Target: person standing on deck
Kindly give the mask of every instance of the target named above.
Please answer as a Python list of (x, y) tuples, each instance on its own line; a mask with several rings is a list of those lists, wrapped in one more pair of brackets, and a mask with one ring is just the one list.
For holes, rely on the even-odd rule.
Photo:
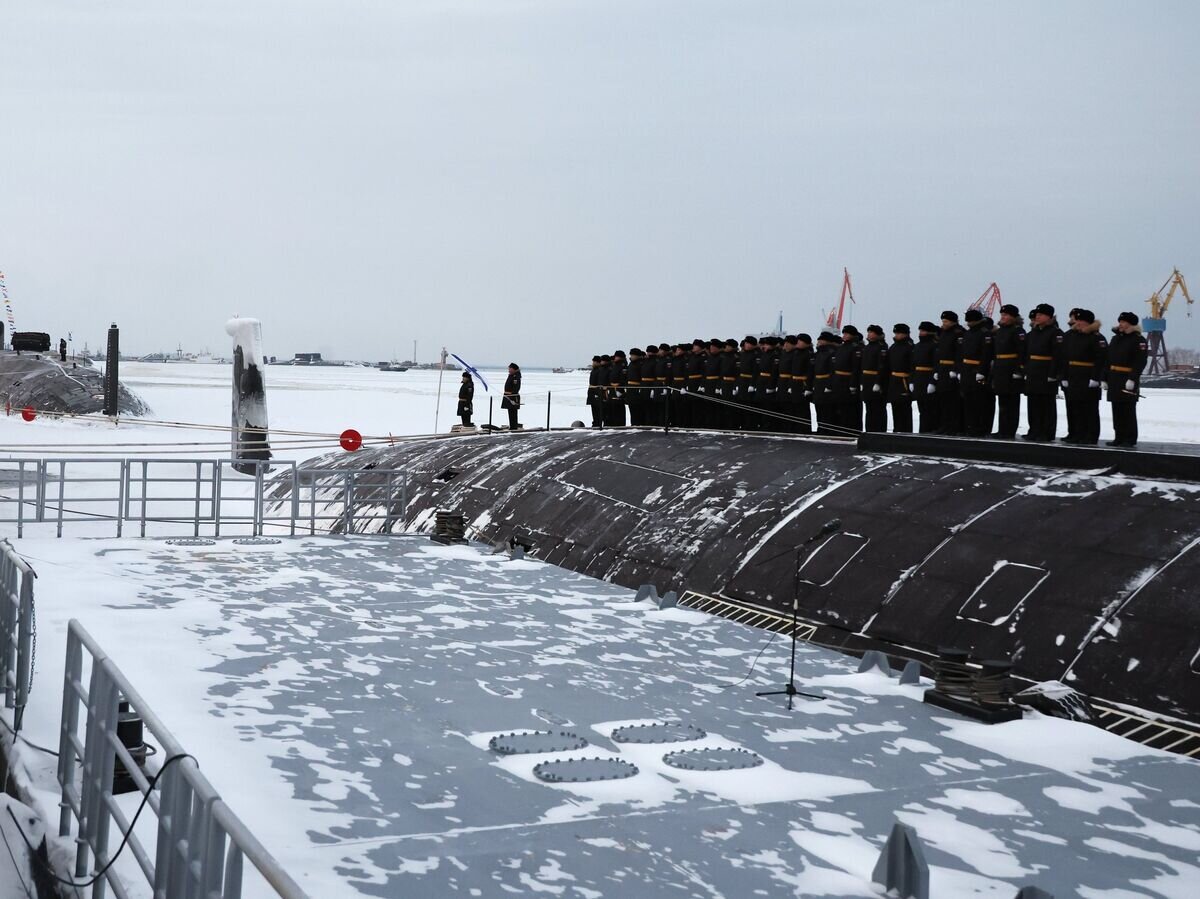
[(502, 408), (508, 410), (509, 426), (510, 430), (516, 430), (522, 427), (518, 421), (518, 412), (520, 405), (521, 373), (519, 366), (513, 361), (508, 367), (508, 373), (503, 390)]

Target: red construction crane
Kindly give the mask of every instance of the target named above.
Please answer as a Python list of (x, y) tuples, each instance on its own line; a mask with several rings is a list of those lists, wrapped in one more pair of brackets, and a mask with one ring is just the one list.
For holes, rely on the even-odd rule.
[(982, 295), (969, 306), (969, 309), (978, 309), (988, 318), (994, 319), (996, 311), (1002, 303), (1000, 290), (995, 282), (992, 282)]
[(839, 304), (835, 310), (831, 309), (826, 318), (826, 327), (835, 333), (840, 334), (842, 326), (846, 299), (849, 298), (852, 304), (856, 304), (852, 292), (851, 282), (848, 270), (844, 268), (844, 277)]

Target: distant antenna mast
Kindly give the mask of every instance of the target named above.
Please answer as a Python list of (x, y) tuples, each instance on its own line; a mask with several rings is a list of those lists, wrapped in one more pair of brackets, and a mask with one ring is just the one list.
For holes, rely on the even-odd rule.
[(437, 397), (435, 408), (435, 419), (434, 434), (438, 433), (438, 425), (440, 413), (440, 402), (442, 391), (442, 382), (448, 353), (444, 346), (441, 351), (440, 358)]
[[(2, 297), (5, 309), (9, 333), (8, 335), (10, 340), (12, 334), (15, 330), (15, 321), (13, 309), (5, 284), (4, 274), (0, 270), (0, 297)], [(4, 342), (0, 340), (0, 345)]]
[(417, 341), (415, 338), (413, 341), (413, 345), (412, 362), (415, 367), (417, 364)]

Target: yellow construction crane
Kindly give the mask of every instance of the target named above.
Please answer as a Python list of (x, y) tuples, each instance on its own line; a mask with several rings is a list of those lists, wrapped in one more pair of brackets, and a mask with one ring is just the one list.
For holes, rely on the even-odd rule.
[[(1190, 295), (1183, 275), (1176, 267), (1172, 274), (1163, 284), (1147, 301), (1151, 310), (1150, 315), (1142, 319), (1142, 326), (1148, 341), (1148, 374), (1162, 374), (1169, 371), (1169, 356), (1165, 341), (1166, 315), (1172, 301), (1177, 293), (1181, 293), (1190, 307), (1194, 302)], [(1189, 308), (1187, 314), (1192, 315)]]

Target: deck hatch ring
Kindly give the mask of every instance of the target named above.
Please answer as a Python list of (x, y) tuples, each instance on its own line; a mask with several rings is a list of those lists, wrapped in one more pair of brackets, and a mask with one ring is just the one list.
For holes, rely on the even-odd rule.
[(541, 780), (552, 783), (589, 782), (622, 779), (637, 775), (639, 771), (635, 765), (619, 759), (596, 757), (592, 758), (576, 758), (541, 762), (533, 768), (533, 774)]
[(679, 769), (698, 771), (711, 771), (734, 770), (757, 767), (764, 764), (764, 760), (754, 752), (739, 748), (704, 748), (700, 749), (680, 750), (666, 754), (663, 758), (664, 763)]
[(703, 739), (708, 735), (703, 729), (685, 723), (654, 723), (642, 725), (632, 725), (615, 728), (610, 737), (617, 743), (651, 744), (683, 742)]
[(488, 744), (490, 749), (503, 755), (562, 752), (582, 749), (588, 745), (588, 741), (584, 738), (568, 731), (534, 731), (536, 732), (500, 734), (492, 737)]

